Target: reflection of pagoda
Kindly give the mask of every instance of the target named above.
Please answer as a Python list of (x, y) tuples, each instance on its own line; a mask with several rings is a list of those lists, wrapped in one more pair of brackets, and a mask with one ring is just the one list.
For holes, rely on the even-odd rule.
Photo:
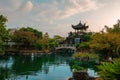
[(80, 21), (80, 23), (76, 25), (72, 25), (72, 28), (76, 31), (74, 32), (70, 32), (67, 38), (66, 39), (66, 43), (71, 44), (77, 44), (82, 42), (82, 38), (85, 33), (86, 35), (86, 32), (85, 32), (89, 26), (86, 26), (86, 23), (82, 24)]

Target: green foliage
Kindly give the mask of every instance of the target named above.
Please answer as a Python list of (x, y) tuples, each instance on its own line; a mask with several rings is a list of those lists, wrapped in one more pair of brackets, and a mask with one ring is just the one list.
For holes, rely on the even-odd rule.
[(111, 62), (102, 62), (100, 66), (98, 66), (98, 68), (100, 71), (99, 70), (99, 75), (105, 79), (106, 80), (119, 80), (120, 78), (120, 59), (116, 59)]
[(84, 68), (78, 65), (73, 65), (72, 68), (75, 72), (76, 71), (84, 70)]
[(37, 37), (31, 32), (19, 31), (15, 31), (13, 38), (14, 41), (17, 42), (30, 43), (34, 43), (37, 39)]
[(55, 35), (54, 38), (57, 43), (60, 43), (64, 41), (65, 40), (64, 37), (63, 37), (59, 35)]
[(42, 50), (43, 47), (42, 44), (36, 44), (38, 50)]
[(70, 63), (72, 67), (72, 69), (75, 69), (75, 71), (84, 70), (88, 68), (92, 68), (96, 69), (95, 64), (96, 66), (96, 60), (100, 59), (99, 58), (98, 54), (88, 53), (76, 53), (74, 54), (73, 55), (73, 59)]
[(56, 46), (57, 44), (56, 40), (53, 38), (49, 38), (49, 47), (52, 48)]
[(31, 32), (33, 32), (35, 36), (37, 36), (38, 39), (42, 39), (42, 32), (39, 31), (35, 29), (28, 27), (26, 28), (24, 27), (20, 29), (20, 31)]
[(91, 40), (91, 35), (93, 34), (89, 33), (87, 33), (83, 35), (82, 40), (83, 42), (87, 42)]
[(3, 42), (4, 41), (8, 40), (9, 36), (8, 37), (8, 32), (6, 28), (6, 22), (8, 21), (7, 18), (2, 15), (0, 15), (0, 40), (1, 38)]
[(38, 40), (37, 43), (37, 44), (41, 46), (42, 49), (50, 49), (54, 48), (57, 44), (57, 43), (55, 38), (51, 38), (43, 36), (43, 38)]
[(104, 33), (100, 34), (102, 33), (98, 33), (96, 34), (91, 38), (93, 38), (89, 43), (90, 48), (91, 48), (96, 51), (102, 53), (106, 54), (107, 56), (111, 56), (117, 54), (117, 49), (120, 44), (120, 34), (112, 33)]
[(74, 59), (70, 61), (71, 70), (72, 69), (76, 71), (83, 70), (90, 68), (94, 68), (94, 70), (97, 70), (95, 61), (91, 60), (92, 61), (84, 61), (76, 59)]
[(95, 59), (99, 59), (99, 55), (98, 54), (90, 53), (77, 53), (73, 54), (73, 57), (76, 58), (90, 58)]
[(111, 33), (119, 33), (120, 35), (120, 26), (119, 28), (120, 24), (120, 20), (118, 20), (117, 24), (113, 25), (113, 28), (106, 26), (105, 25), (106, 32)]
[(92, 36), (92, 39), (89, 43), (90, 48), (94, 49), (93, 50), (98, 52), (99, 53), (103, 53), (101, 54), (107, 57), (112, 56), (112, 57), (117, 55), (118, 56), (120, 52), (120, 46), (119, 48), (120, 44), (120, 21), (118, 20), (117, 24), (113, 25), (113, 27), (111, 27), (105, 26), (106, 33), (102, 31), (102, 33), (97, 33)]
[[(37, 38), (34, 34), (33, 32), (29, 32), (27, 31), (28, 32), (24, 31), (17, 30), (19, 31), (15, 31), (13, 37), (12, 35), (12, 39), (16, 44), (19, 48), (25, 48), (26, 47), (27, 48), (31, 46), (33, 45), (31, 44), (35, 44), (37, 40)], [(19, 46), (22, 45), (24, 46)]]
[(89, 49), (89, 47), (88, 42), (83, 42), (81, 43), (80, 43), (76, 45), (77, 49), (81, 50), (85, 50)]
[[(15, 31), (13, 35), (11, 36), (13, 41), (16, 43), (19, 48), (22, 48), (24, 46), (24, 47), (33, 49), (37, 49), (41, 50), (42, 49), (42, 45), (37, 43), (38, 41), (42, 39), (42, 32), (39, 31), (35, 29), (28, 27), (26, 28), (24, 27), (20, 29)], [(19, 46), (22, 45), (23, 45), (23, 46)]]
[(4, 53), (3, 46), (3, 42), (0, 38), (0, 55)]
[(7, 18), (2, 15), (0, 15), (0, 55), (2, 52), (3, 54), (5, 49), (4, 44), (5, 46), (7, 39), (8, 41), (9, 35), (7, 29), (5, 28), (6, 26), (6, 22), (8, 21)]

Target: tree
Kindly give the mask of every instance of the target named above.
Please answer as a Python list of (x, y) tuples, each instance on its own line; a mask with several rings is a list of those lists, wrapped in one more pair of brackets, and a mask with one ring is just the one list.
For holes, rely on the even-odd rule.
[(49, 47), (51, 48), (55, 48), (55, 47), (57, 44), (56, 40), (53, 38), (49, 38)]
[(89, 49), (89, 45), (88, 42), (84, 42), (80, 43), (76, 45), (77, 49), (78, 50), (83, 51), (87, 51)]
[(92, 39), (89, 43), (90, 48), (91, 48), (96, 51), (100, 53), (104, 53), (103, 54), (107, 56), (105, 57), (118, 55), (117, 52), (118, 54), (117, 50), (118, 51), (117, 49), (120, 45), (120, 34), (114, 33), (99, 33), (95, 34), (92, 38)]
[(64, 41), (65, 40), (64, 37), (63, 37), (59, 35), (55, 35), (54, 38), (57, 43), (60, 43)]
[(113, 25), (113, 29), (112, 27), (107, 27), (109, 26), (105, 25), (106, 32), (109, 33), (119, 33), (120, 35), (120, 20), (118, 20), (117, 24)]
[(24, 27), (20, 29), (20, 31), (33, 32), (35, 36), (37, 36), (38, 39), (42, 39), (42, 32), (39, 31), (35, 29), (28, 27), (26, 28)]
[(82, 36), (82, 40), (83, 42), (87, 42), (91, 40), (91, 37), (92, 33), (90, 32), (88, 33), (87, 33)]
[(42, 49), (49, 49), (49, 34), (47, 33), (46, 32), (43, 36), (43, 38), (37, 41), (37, 43), (38, 45), (42, 45)]
[(34, 34), (33, 32), (29, 32), (23, 31), (17, 30), (19, 31), (15, 31), (15, 32), (12, 39), (14, 41), (18, 44), (16, 45), (21, 45), (19, 44), (23, 45), (28, 48), (29, 47), (31, 46), (29, 45), (33, 45), (31, 44), (36, 43), (37, 39), (37, 38)]
[(8, 39), (9, 38), (7, 29), (6, 28), (6, 21), (7, 23), (8, 19), (2, 15), (0, 15), (0, 53), (3, 53), (5, 49), (4, 44), (5, 46), (6, 42)]

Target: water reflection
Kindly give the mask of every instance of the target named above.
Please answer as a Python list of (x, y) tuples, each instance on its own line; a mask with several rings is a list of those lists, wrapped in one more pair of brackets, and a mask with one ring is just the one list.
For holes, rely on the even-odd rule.
[(72, 74), (72, 73), (68, 64), (67, 59), (69, 59), (69, 55), (63, 55), (65, 56), (57, 54), (53, 55), (55, 54), (41, 55), (35, 55), (31, 54), (33, 55), (21, 56), (23, 55), (11, 56), (5, 56), (0, 59), (0, 80), (10, 79), (11, 80), (65, 80), (73, 75)]

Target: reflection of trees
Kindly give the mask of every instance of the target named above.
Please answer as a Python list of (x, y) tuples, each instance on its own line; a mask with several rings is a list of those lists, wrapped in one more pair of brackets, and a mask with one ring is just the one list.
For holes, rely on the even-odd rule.
[(9, 73), (10, 71), (11, 70), (6, 67), (4, 68), (0, 67), (0, 80), (6, 80), (4, 79), (9, 78), (10, 74)]
[(20, 57), (16, 56), (15, 59), (14, 63), (12, 67), (12, 71), (13, 69), (16, 75), (23, 74), (23, 75), (26, 74), (33, 74), (31, 73), (38, 71), (39, 69), (40, 71), (42, 67), (42, 63), (41, 59), (40, 59), (37, 57), (35, 57), (33, 61), (31, 58), (31, 56), (18, 56)]
[[(8, 62), (10, 59), (10, 57), (8, 56), (3, 56), (1, 57), (0, 58), (0, 80), (6, 80), (4, 79), (9, 78), (10, 74), (10, 68), (9, 67), (11, 66), (8, 66)], [(3, 67), (3, 63), (4, 61), (4, 65)]]
[[(15, 59), (15, 60), (13, 64), (12, 69), (15, 73), (17, 75), (21, 75), (19, 74), (24, 75), (28, 75), (38, 71), (42, 71), (42, 67), (44, 63), (45, 64), (49, 62), (49, 63), (53, 63), (55, 60), (53, 55), (51, 58), (51, 55), (42, 55), (38, 56), (35, 56), (33, 60), (32, 61), (31, 56), (18, 56), (20, 57), (16, 56)], [(48, 68), (47, 70), (49, 70)]]
[(48, 74), (49, 70), (49, 64), (47, 63), (46, 62), (43, 66), (44, 73), (47, 74)]
[[(65, 54), (64, 56), (62, 56), (58, 54), (46, 54), (42, 55), (34, 55), (32, 58), (30, 55), (24, 56), (16, 55), (18, 56), (13, 56), (13, 63), (11, 67), (11, 68), (6, 67), (4, 68), (0, 68), (0, 80), (11, 79), (15, 78), (13, 79), (15, 79), (19, 77), (20, 75), (24, 75), (24, 78), (26, 75), (26, 80), (29, 79), (29, 75), (32, 75), (38, 72), (38, 71), (43, 72), (46, 74), (50, 73), (49, 72), (50, 65), (51, 66), (59, 66), (60, 64), (64, 64), (65, 61), (66, 63), (66, 58)], [(0, 60), (1, 62), (1, 58)], [(6, 59), (7, 61), (7, 58)], [(8, 59), (9, 61), (9, 58)]]

